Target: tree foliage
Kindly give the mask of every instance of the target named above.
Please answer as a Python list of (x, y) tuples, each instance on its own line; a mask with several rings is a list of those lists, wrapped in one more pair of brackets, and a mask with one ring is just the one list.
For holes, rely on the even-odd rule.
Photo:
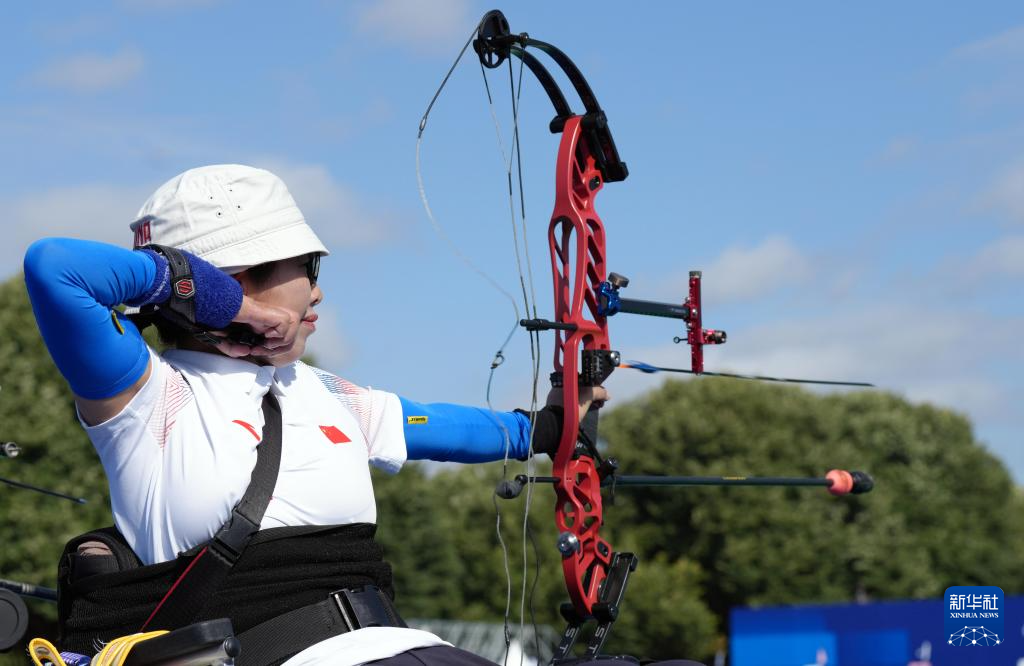
[[(0, 458), (0, 476), (10, 479), (86, 498), (89, 503), (80, 505), (0, 483), (0, 577), (55, 588), (57, 561), (65, 542), (72, 537), (95, 527), (111, 524), (108, 489), (100, 462), (76, 417), (72, 396), (64, 380), (51, 361), (37, 329), (22, 279), (18, 276), (0, 285), (0, 441), (16, 441), (23, 451), (14, 459)], [(55, 606), (45, 602), (28, 602), (34, 617), (30, 630), (52, 635), (52, 621), (56, 618)], [(10, 663), (24, 663), (24, 657), (11, 655)]]
[[(669, 383), (607, 413), (601, 424), (604, 445), (625, 474), (820, 476), (833, 467), (871, 471), (878, 484), (871, 495), (834, 498), (819, 489), (745, 488), (619, 488), (613, 505), (606, 503), (605, 533), (615, 547), (637, 553), (641, 564), (633, 578), (608, 651), (658, 658), (685, 656), (706, 659), (724, 639), (729, 608), (741, 605), (936, 597), (949, 585), (996, 584), (1010, 594), (1024, 592), (1024, 573), (1014, 559), (1024, 545), (1024, 499), (1001, 463), (976, 441), (966, 418), (951, 411), (908, 402), (894, 395), (868, 391), (821, 395), (794, 388), (707, 378)], [(398, 476), (375, 475), (381, 541), (394, 567), (399, 606), (406, 617), (501, 621), (508, 611), (515, 632), (520, 620), (562, 627), (557, 608), (565, 597), (555, 538), (551, 488), (535, 486), (530, 502), (529, 530), (523, 524), (527, 495), (495, 505), (493, 489), (502, 476), (502, 465), (407, 466)], [(0, 476), (87, 497), (83, 506), (0, 485), (0, 577), (53, 587), (58, 554), (68, 537), (111, 522), (106, 484), (99, 461), (76, 418), (70, 391), (50, 360), (37, 331), (20, 277), (0, 286), (0, 440), (17, 440), (25, 452), (15, 460), (0, 459)], [(53, 606), (33, 602), (34, 635), (52, 635)], [(496, 505), (508, 559), (496, 539)], [(0, 663), (23, 663), (15, 650)], [(520, 612), (525, 569), (527, 602)]]
[[(949, 585), (998, 584), (1009, 594), (1024, 592), (1024, 573), (1016, 561), (1024, 531), (1024, 504), (1005, 467), (974, 439), (969, 422), (959, 414), (927, 405), (914, 405), (892, 394), (867, 391), (821, 395), (796, 388), (704, 378), (696, 381), (670, 382), (633, 402), (610, 411), (602, 421), (602, 438), (624, 474), (822, 476), (831, 468), (860, 469), (873, 473), (877, 486), (871, 494), (836, 498), (817, 488), (619, 488), (613, 506), (606, 506), (606, 531), (612, 544), (641, 557), (608, 649), (657, 658), (688, 656), (707, 659), (727, 632), (728, 611), (734, 606), (938, 597)], [(501, 466), (476, 466), (436, 474), (419, 488), (437, 502), (425, 513), (419, 497), (415, 525), (389, 526), (388, 517), (406, 510), (405, 474), (377, 480), (383, 539), (390, 552), (421, 540), (455, 541), (457, 565), (445, 569), (451, 595), (465, 594), (454, 616), (501, 621), (506, 595), (501, 564), (494, 549), (492, 493)], [(535, 600), (538, 621), (560, 626), (556, 606), (565, 597), (555, 549), (550, 489), (537, 489), (531, 512), (542, 574)], [(506, 543), (512, 548), (513, 614), (516, 618), (521, 581), (523, 537), (508, 526), (517, 525), (516, 502), (503, 504)], [(391, 557), (399, 571), (399, 603), (416, 603), (418, 615), (446, 614), (429, 599), (406, 600), (402, 574), (437, 563)]]

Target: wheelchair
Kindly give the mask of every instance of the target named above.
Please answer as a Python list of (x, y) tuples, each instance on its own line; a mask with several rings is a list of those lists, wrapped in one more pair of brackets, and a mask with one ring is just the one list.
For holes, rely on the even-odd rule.
[(230, 619), (216, 619), (196, 623), (168, 632), (152, 632), (148, 634), (137, 634), (116, 639), (104, 646), (93, 656), (89, 656), (58, 652), (54, 646), (44, 639), (36, 638), (29, 642), (29, 657), (38, 666), (233, 666), (241, 651), (241, 646), (234, 634)]

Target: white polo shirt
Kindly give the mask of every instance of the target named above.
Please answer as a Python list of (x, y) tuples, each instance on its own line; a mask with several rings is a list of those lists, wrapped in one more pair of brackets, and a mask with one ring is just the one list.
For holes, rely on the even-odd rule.
[[(298, 361), (281, 369), (210, 353), (169, 349), (162, 357), (151, 350), (152, 372), (144, 387), (118, 415), (97, 426), (84, 426), (106, 470), (115, 524), (145, 565), (166, 561), (211, 538), (224, 523), (249, 484), (263, 425), (261, 401), (269, 390), (277, 397), (282, 413), (282, 454), (277, 485), (260, 527), (376, 523), (376, 510), (368, 463), (395, 474), (407, 459), (400, 399), (391, 393), (356, 386), (336, 376)], [(449, 644), (427, 632), (397, 628), (371, 628), (336, 636), (311, 647), (286, 662), (290, 666), (309, 663), (349, 666), (389, 657), (413, 648)]]

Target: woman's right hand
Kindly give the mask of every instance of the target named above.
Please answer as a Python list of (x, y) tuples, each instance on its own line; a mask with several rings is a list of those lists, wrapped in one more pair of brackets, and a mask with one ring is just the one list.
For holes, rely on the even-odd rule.
[(266, 337), (261, 345), (249, 346), (228, 339), (223, 332), (212, 332), (216, 336), (223, 339), (217, 346), (225, 354), (232, 357), (254, 356), (271, 357), (288, 352), (294, 344), (301, 322), (300, 314), (283, 308), (264, 304), (244, 294), (241, 307), (232, 322), (249, 326), (254, 332)]

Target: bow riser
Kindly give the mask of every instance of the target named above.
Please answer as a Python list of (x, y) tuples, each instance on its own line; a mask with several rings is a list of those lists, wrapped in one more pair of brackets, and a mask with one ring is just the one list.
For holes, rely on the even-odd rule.
[(578, 550), (563, 555), (563, 570), (570, 598), (575, 608), (585, 617), (593, 615), (593, 605), (598, 599), (601, 585), (606, 577), (612, 554), (611, 547), (598, 533), (603, 521), (600, 493), (601, 483), (592, 462), (570, 461), (561, 475), (556, 474), (555, 490), (557, 506), (555, 523), (561, 534), (571, 533), (578, 541)]
[[(582, 116), (573, 116), (565, 121), (556, 166), (556, 200), (549, 228), (549, 239), (554, 280), (555, 322), (572, 325), (573, 330), (557, 331), (554, 354), (555, 382), (561, 384), (565, 417), (559, 448), (554, 460), (553, 474), (556, 478), (556, 524), (562, 535), (571, 534), (578, 540), (563, 551), (563, 569), (571, 601), (581, 616), (590, 616), (611, 562), (611, 546), (597, 534), (603, 522), (601, 480), (593, 458), (577, 446), (580, 434), (578, 415), (580, 359), (582, 353), (609, 350), (606, 316), (599, 315), (595, 292), (606, 276), (605, 239), (603, 225), (593, 206), (594, 198), (603, 186), (603, 179), (587, 141), (583, 140)], [(584, 429), (589, 441), (596, 444), (597, 418), (596, 409), (587, 418)], [(593, 385), (599, 381), (587, 367), (581, 377), (586, 384)]]

